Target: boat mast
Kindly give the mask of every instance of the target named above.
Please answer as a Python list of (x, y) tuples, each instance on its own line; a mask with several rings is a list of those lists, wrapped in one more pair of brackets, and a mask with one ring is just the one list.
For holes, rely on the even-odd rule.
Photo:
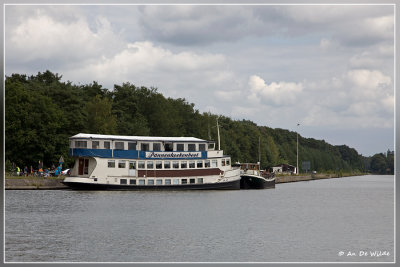
[(216, 119), (217, 124), (217, 128), (218, 142), (218, 150), (220, 150), (220, 134), (219, 130), (218, 117)]

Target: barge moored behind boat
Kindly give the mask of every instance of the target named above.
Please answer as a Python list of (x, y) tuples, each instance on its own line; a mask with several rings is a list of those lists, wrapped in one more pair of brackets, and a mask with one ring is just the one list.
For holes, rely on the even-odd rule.
[(240, 170), (241, 175), (240, 188), (243, 189), (260, 189), (275, 188), (275, 178), (273, 173), (267, 173), (260, 170), (260, 163), (240, 163)]
[(152, 189), (240, 189), (240, 169), (231, 166), (231, 157), (224, 155), (222, 150), (216, 150), (214, 142), (204, 140), (192, 137), (158, 137), (136, 136), (126, 136), (87, 134), (80, 134), (70, 137), (70, 155), (75, 158), (75, 163), (70, 176), (64, 179), (63, 183), (75, 189), (93, 189), (97, 190), (108, 189), (127, 190)]

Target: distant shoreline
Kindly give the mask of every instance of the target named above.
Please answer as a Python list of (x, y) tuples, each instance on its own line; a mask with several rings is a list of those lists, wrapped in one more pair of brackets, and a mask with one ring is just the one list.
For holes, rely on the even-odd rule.
[(275, 182), (278, 183), (298, 182), (303, 181), (307, 181), (324, 179), (341, 178), (349, 177), (354, 176), (359, 176), (368, 175), (364, 173), (359, 173), (361, 174), (345, 174), (341, 175), (335, 174), (325, 174), (303, 175), (295, 176), (297, 175), (281, 176), (277, 176)]

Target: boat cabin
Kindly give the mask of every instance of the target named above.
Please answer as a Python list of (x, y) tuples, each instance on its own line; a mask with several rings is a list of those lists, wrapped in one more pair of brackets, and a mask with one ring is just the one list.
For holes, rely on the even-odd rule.
[(78, 134), (70, 138), (70, 155), (76, 158), (75, 165), (72, 172), (72, 175), (83, 177), (98, 177), (99, 173), (111, 176), (131, 176), (136, 177), (161, 176), (171, 176), (177, 174), (171, 171), (181, 171), (188, 170), (190, 171), (216, 169), (213, 173), (218, 174), (231, 168), (231, 162), (230, 157), (223, 155), (223, 150), (215, 150), (215, 143), (213, 142), (191, 137), (158, 137), (136, 136), (97, 135), (93, 134)]
[(259, 163), (241, 163), (240, 165), (240, 169), (243, 170), (254, 170), (258, 171), (260, 168), (260, 167)]
[[(89, 134), (78, 134), (70, 138), (70, 152), (71, 156), (91, 156), (117, 158), (175, 158), (178, 156), (185, 156), (203, 158), (207, 151), (215, 151), (215, 143), (213, 142), (191, 137), (162, 137), (128, 136), (101, 135)], [(166, 153), (169, 152), (180, 152), (180, 154), (174, 153)]]

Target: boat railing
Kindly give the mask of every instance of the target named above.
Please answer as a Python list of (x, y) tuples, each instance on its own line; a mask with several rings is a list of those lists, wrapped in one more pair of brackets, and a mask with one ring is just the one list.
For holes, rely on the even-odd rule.
[(261, 172), (261, 176), (268, 179), (273, 178), (275, 177), (275, 173)]
[(245, 173), (243, 174), (254, 175), (259, 175), (259, 171), (257, 170), (241, 170), (241, 172)]

